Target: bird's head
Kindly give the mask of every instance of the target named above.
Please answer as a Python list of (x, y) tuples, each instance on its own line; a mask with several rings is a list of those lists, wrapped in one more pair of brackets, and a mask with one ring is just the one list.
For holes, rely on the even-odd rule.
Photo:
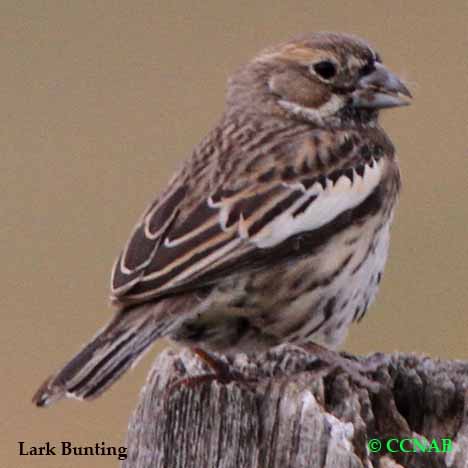
[(320, 125), (343, 126), (350, 124), (360, 124), (365, 125), (376, 121), (380, 109), (408, 105), (411, 98), (410, 92), (400, 79), (383, 65), (379, 55), (365, 42), (353, 36), (331, 33), (315, 33), (295, 39), (265, 50), (237, 72), (229, 82), (227, 101), (228, 106), (234, 110), (240, 106), (244, 112), (249, 109), (254, 112), (280, 114)]

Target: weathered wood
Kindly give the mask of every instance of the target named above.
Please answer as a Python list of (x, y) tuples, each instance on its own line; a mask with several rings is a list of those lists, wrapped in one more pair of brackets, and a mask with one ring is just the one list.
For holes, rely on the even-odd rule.
[[(425, 356), (393, 354), (371, 375), (381, 385), (376, 394), (343, 373), (294, 347), (282, 347), (254, 358), (238, 355), (232, 365), (246, 376), (257, 377), (255, 382), (232, 382), (228, 384), (212, 381), (191, 386), (173, 384), (184, 377), (208, 373), (196, 356), (187, 350), (181, 352), (165, 351), (157, 358), (141, 395), (139, 404), (131, 420), (127, 440), (128, 458), (122, 465), (127, 468), (212, 468), (306, 468), (417, 467), (468, 467), (468, 363), (455, 361), (437, 361)], [(377, 438), (384, 442), (390, 438), (413, 438), (423, 436), (429, 439), (453, 438), (452, 450), (447, 453), (386, 453), (370, 453), (367, 446), (370, 439)]]

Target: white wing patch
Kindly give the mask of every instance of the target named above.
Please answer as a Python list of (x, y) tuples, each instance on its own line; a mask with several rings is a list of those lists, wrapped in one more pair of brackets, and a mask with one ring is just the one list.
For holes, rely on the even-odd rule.
[[(304, 196), (299, 199), (286, 211), (272, 221), (249, 240), (259, 248), (269, 248), (279, 244), (291, 236), (303, 232), (312, 231), (330, 222), (342, 213), (359, 205), (371, 194), (381, 180), (385, 160), (381, 159), (366, 165), (362, 176), (353, 170), (353, 182), (343, 174), (334, 184), (332, 180), (327, 179), (325, 188), (317, 182), (304, 192)], [(310, 197), (314, 195), (318, 197), (303, 212), (295, 217), (293, 215), (294, 211)]]

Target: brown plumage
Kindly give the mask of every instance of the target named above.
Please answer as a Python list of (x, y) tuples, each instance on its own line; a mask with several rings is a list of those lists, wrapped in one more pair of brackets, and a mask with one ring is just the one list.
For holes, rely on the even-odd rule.
[(44, 383), (33, 399), (40, 407), (65, 396), (87, 399), (98, 396), (122, 374), (158, 337), (166, 336), (190, 346), (226, 353), (258, 351), (285, 342), (304, 344), (312, 342), (335, 348), (341, 344), (352, 321), (361, 319), (375, 296), (387, 256), (389, 227), (400, 184), (399, 172), (392, 143), (377, 122), (379, 109), (407, 105), (410, 94), (400, 80), (382, 65), (379, 56), (362, 40), (341, 34), (319, 33), (295, 39), (265, 50), (232, 76), (228, 86), (225, 112), (218, 124), (200, 144), (158, 198), (148, 207), (114, 266), (110, 295), (118, 310), (113, 320), (64, 368)]

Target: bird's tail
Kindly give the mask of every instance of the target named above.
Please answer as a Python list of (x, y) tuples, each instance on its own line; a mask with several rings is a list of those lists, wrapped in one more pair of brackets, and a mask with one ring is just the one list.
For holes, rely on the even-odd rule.
[(41, 386), (33, 397), (33, 403), (40, 407), (49, 405), (65, 397), (81, 399), (83, 400), (96, 398), (112, 385), (115, 381), (137, 361), (156, 339), (166, 334), (172, 320), (163, 319), (158, 312), (159, 306), (149, 310), (141, 307), (119, 311), (108, 325), (102, 330), (70, 361), (57, 373), (48, 378)]

